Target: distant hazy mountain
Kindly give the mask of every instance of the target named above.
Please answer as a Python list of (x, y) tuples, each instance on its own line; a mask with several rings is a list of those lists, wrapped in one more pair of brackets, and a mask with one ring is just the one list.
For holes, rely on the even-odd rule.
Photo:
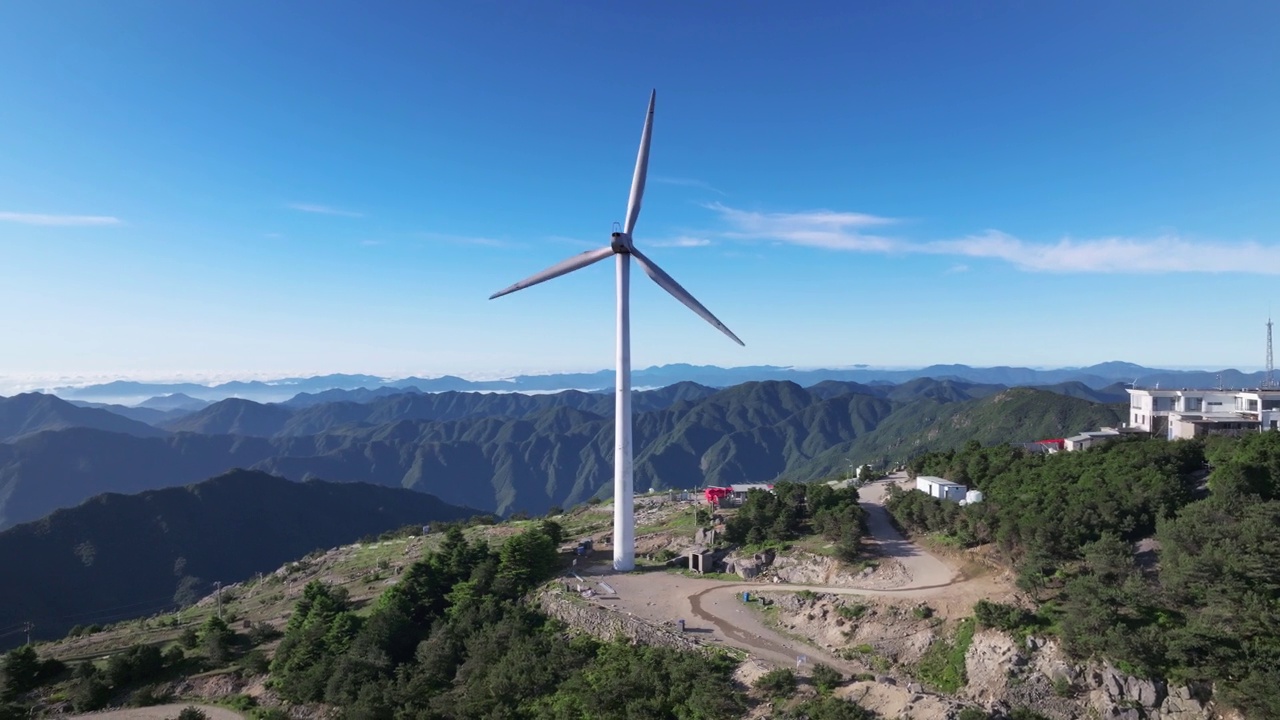
[(192, 412), (203, 408), (210, 404), (210, 401), (194, 398), (180, 392), (176, 392), (171, 394), (152, 397), (140, 403), (135, 407), (153, 409), (167, 412), (176, 410)]
[[(0, 527), (31, 520), (104, 491), (134, 492), (192, 482), (237, 467), (260, 469), (294, 480), (362, 481), (429, 492), (448, 502), (502, 514), (522, 509), (534, 512), (608, 495), (612, 486), (613, 395), (572, 391), (541, 395), (468, 393), (398, 394), (363, 403), (331, 402), (296, 409), (237, 400), (219, 402), (170, 426), (179, 432), (167, 437), (140, 438), (84, 428), (39, 433), (0, 447)], [(791, 382), (751, 382), (719, 390), (688, 383), (636, 394), (634, 426), (636, 488), (687, 488), (843, 471), (848, 463), (900, 461), (924, 449), (944, 447), (971, 439), (1020, 441), (1073, 433), (1118, 421), (1112, 408), (1065, 395), (1084, 386), (1061, 386), (1058, 393), (1031, 389), (1011, 395), (1001, 387), (950, 380), (917, 379), (899, 386), (871, 386), (833, 381), (808, 389)], [(981, 406), (986, 414), (974, 417), (968, 408)]]
[[(374, 426), (400, 421), (444, 421), (480, 417), (526, 418), (556, 407), (569, 407), (595, 415), (612, 417), (614, 395), (573, 391), (534, 395), (514, 393), (467, 393), (447, 391), (437, 393), (346, 391), (335, 391), (305, 397), (301, 403), (261, 404), (239, 399), (224, 400), (165, 425), (165, 429), (210, 434), (239, 434), (263, 437), (315, 435), (349, 425)], [(644, 412), (663, 409), (681, 401), (699, 400), (715, 393), (716, 389), (685, 382), (659, 389), (633, 392), (633, 412)], [(321, 395), (336, 398), (350, 395), (365, 398), (364, 402), (346, 401), (312, 402)]]
[(76, 400), (70, 400), (70, 404), (78, 407), (99, 409), (107, 411), (120, 416), (156, 427), (164, 423), (181, 417), (190, 412), (183, 410), (162, 411), (155, 409), (140, 407), (132, 407), (123, 405), (106, 403), (98, 403)]
[(238, 470), (197, 484), (130, 495), (110, 494), (95, 496), (77, 507), (0, 532), (0, 575), (10, 580), (0, 584), (0, 627), (32, 620), (40, 637), (58, 637), (74, 624), (88, 624), (147, 614), (168, 607), (183, 580), (203, 597), (215, 579), (230, 584), (273, 569), (317, 549), (325, 549), (399, 527), (469, 517), (478, 511), (452, 506), (426, 494), (360, 483), (294, 482), (256, 472)]
[[(1008, 386), (1042, 386), (1075, 381), (1096, 389), (1119, 382), (1132, 383), (1137, 380), (1140, 386), (1185, 387), (1257, 387), (1262, 381), (1262, 372), (1244, 373), (1231, 369), (1219, 371), (1185, 371), (1149, 368), (1125, 362), (1112, 361), (1081, 368), (1036, 369), (1006, 366), (977, 368), (964, 365), (936, 365), (915, 369), (877, 369), (864, 366), (824, 369), (801, 369), (773, 366), (756, 366), (729, 368), (677, 364), (634, 370), (633, 382), (636, 387), (663, 387), (682, 382), (720, 388), (753, 381), (777, 380), (812, 386), (827, 381), (853, 382), (868, 385), (880, 382), (898, 384), (924, 377), (980, 384)], [(262, 402), (286, 402), (294, 407), (341, 400), (360, 402), (399, 391), (425, 393), (452, 392), (548, 392), (571, 389), (591, 391), (611, 390), (615, 381), (612, 369), (595, 372), (519, 376), (500, 380), (473, 381), (453, 376), (389, 380), (366, 375), (331, 375), (270, 381), (232, 382), (209, 386), (191, 383), (164, 384), (121, 381), (84, 387), (63, 387), (52, 390), (63, 398), (130, 405), (154, 396), (179, 393), (194, 399), (213, 401), (234, 397)], [(333, 390), (346, 391), (348, 395), (334, 394)]]
[(8, 398), (0, 398), (0, 441), (9, 441), (46, 430), (56, 430), (77, 427), (85, 427), (143, 437), (162, 436), (164, 432), (137, 420), (132, 420), (100, 408), (79, 407), (52, 395), (37, 393), (26, 393)]
[(261, 404), (248, 400), (233, 398), (213, 403), (202, 409), (166, 423), (161, 427), (172, 432), (197, 432), (206, 434), (266, 436), (274, 435), (292, 416), (292, 411), (282, 406), (271, 404)]

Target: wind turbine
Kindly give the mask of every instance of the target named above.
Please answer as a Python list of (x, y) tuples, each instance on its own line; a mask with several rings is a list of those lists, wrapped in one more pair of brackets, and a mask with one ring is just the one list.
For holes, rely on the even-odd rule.
[(633, 257), (649, 278), (694, 312), (740, 345), (745, 344), (696, 299), (655, 263), (634, 246), (632, 234), (640, 211), (646, 180), (656, 94), (656, 90), (651, 93), (646, 115), (628, 203), (625, 222), (621, 232), (612, 232), (610, 245), (571, 257), (490, 296), (493, 299), (572, 272), (612, 256), (616, 256), (616, 296), (617, 302), (614, 497), (613, 566), (618, 572), (634, 570), (633, 456), (632, 435), (629, 292), (630, 280), (630, 262)]

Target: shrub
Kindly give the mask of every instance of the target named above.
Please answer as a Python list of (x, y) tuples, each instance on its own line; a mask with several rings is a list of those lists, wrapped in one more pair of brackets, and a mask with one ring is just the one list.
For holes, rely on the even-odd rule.
[(185, 659), (185, 654), (182, 648), (176, 645), (170, 647), (164, 651), (162, 658), (165, 665), (171, 667), (178, 665)]
[(208, 720), (208, 715), (202, 710), (194, 706), (187, 706), (178, 713), (175, 720)]
[(922, 682), (936, 690), (950, 694), (955, 692), (967, 683), (965, 656), (971, 643), (975, 627), (972, 618), (959, 622), (954, 639), (950, 642), (940, 639), (931, 645), (921, 658), (918, 669), (918, 675)]
[(77, 678), (72, 682), (67, 691), (67, 698), (71, 703), (74, 709), (80, 712), (90, 712), (100, 709), (105, 706), (111, 694), (110, 688), (101, 678), (95, 667), (90, 663), (84, 663), (77, 670)]
[(837, 670), (825, 664), (818, 664), (813, 667), (812, 676), (813, 683), (818, 692), (824, 694), (829, 693), (843, 682), (843, 675)]
[(977, 708), (967, 707), (962, 709), (957, 717), (957, 720), (989, 720), (989, 715), (984, 711)]
[(270, 663), (264, 652), (258, 649), (254, 649), (247, 653), (240, 659), (239, 664), (243, 674), (248, 676), (261, 675), (265, 674), (269, 671)]
[(775, 698), (782, 698), (789, 697), (794, 694), (797, 684), (794, 672), (788, 668), (779, 668), (768, 672), (755, 681), (754, 688), (767, 696)]
[(841, 605), (837, 607), (837, 613), (843, 618), (849, 620), (856, 620), (865, 614), (867, 607), (861, 604), (856, 604), (852, 605)]
[(1059, 676), (1054, 678), (1052, 683), (1054, 692), (1058, 697), (1070, 697), (1073, 693), (1073, 686), (1070, 680), (1064, 676)]
[(1015, 606), (983, 600), (979, 600), (974, 607), (974, 616), (981, 627), (998, 629), (1013, 633), (1035, 625), (1035, 615)]
[(924, 603), (913, 608), (912, 612), (915, 617), (919, 619), (927, 619), (933, 616), (933, 609)]
[(129, 704), (134, 707), (145, 707), (163, 704), (167, 703), (171, 699), (171, 695), (163, 691), (156, 685), (145, 685), (131, 694), (129, 700)]
[(877, 717), (874, 713), (848, 701), (833, 697), (810, 698), (796, 707), (777, 716), (783, 720), (873, 720)]
[(245, 695), (232, 695), (226, 699), (226, 704), (233, 709), (243, 713), (248, 712), (257, 706), (257, 702), (255, 698)]
[(247, 634), (250, 645), (254, 646), (258, 646), (282, 637), (283, 633), (268, 623), (263, 622), (259, 622), (252, 627)]
[(178, 641), (181, 646), (186, 649), (192, 649), (196, 648), (199, 642), (199, 637), (197, 631), (192, 627), (187, 627), (180, 635)]

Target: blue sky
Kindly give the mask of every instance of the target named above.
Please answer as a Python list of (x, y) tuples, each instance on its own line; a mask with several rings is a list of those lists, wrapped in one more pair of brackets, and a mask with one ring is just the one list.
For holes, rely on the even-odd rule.
[(254, 376), (322, 372), (476, 375), (611, 367), (614, 275), (606, 263), (493, 302), (487, 295), (573, 253), (607, 243), (612, 221), (622, 221), (647, 95), (658, 92), (649, 186), (635, 240), (748, 344), (738, 348), (636, 273), (633, 316), (635, 364), (922, 365), (932, 363), (1078, 365), (1119, 358), (1151, 365), (1257, 366), (1263, 362), (1263, 325), (1280, 271), (1280, 47), (1274, 41), (1280, 6), (1270, 3), (1099, 2), (869, 3), (615, 3), (17, 2), (0, 4), (0, 331), (7, 340), (0, 376)]

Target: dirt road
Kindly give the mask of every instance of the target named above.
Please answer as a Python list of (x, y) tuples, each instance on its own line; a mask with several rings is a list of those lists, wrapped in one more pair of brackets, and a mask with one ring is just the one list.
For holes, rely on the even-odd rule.
[(655, 623), (672, 626), (680, 619), (685, 619), (686, 632), (702, 634), (709, 640), (742, 649), (775, 664), (796, 666), (798, 656), (805, 655), (812, 662), (823, 662), (851, 673), (853, 666), (798, 639), (787, 637), (765, 624), (758, 611), (742, 602), (742, 593), (806, 590), (838, 594), (915, 599), (952, 599), (966, 609), (978, 598), (1000, 593), (1002, 588), (988, 578), (978, 581), (965, 579), (956, 569), (903, 537), (892, 525), (882, 503), (889, 482), (906, 482), (905, 474), (860, 489), (860, 502), (868, 516), (869, 543), (877, 553), (899, 561), (910, 579), (898, 588), (874, 590), (857, 588), (706, 580), (661, 571), (615, 575), (606, 566), (598, 571), (617, 592), (617, 598), (601, 598), (601, 603)]
[(226, 708), (192, 703), (178, 703), (174, 704), (116, 710), (69, 716), (69, 720), (166, 720), (177, 717), (184, 708), (191, 706), (197, 707), (205, 713), (210, 720), (244, 720), (244, 716)]

